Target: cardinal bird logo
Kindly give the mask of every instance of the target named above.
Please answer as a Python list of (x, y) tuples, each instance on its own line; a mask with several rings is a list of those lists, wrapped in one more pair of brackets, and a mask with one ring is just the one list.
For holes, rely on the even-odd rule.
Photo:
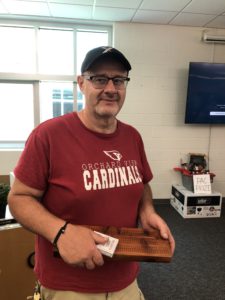
[(122, 155), (116, 150), (112, 150), (108, 151), (102, 151), (113, 160), (115, 160), (120, 161), (122, 157)]

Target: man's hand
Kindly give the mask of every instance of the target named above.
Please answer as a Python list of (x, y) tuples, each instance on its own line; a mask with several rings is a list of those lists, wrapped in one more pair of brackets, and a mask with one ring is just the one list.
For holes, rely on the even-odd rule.
[(145, 210), (140, 213), (140, 219), (143, 229), (147, 231), (152, 231), (150, 230), (155, 229), (159, 230), (160, 234), (163, 239), (168, 239), (170, 243), (172, 256), (175, 250), (175, 241), (173, 237), (169, 228), (163, 219), (155, 212)]
[(147, 231), (152, 231), (150, 230), (155, 229), (159, 230), (161, 237), (165, 239), (168, 239), (170, 243), (172, 256), (175, 250), (175, 241), (171, 232), (168, 226), (164, 220), (155, 212), (152, 201), (152, 194), (150, 186), (147, 183), (144, 188), (144, 191), (139, 210), (139, 218), (141, 222), (143, 229)]
[(104, 262), (102, 255), (98, 249), (97, 250), (96, 244), (103, 244), (107, 242), (107, 238), (103, 237), (91, 230), (82, 226), (76, 225), (68, 224), (64, 234), (61, 235), (57, 243), (57, 245), (61, 258), (68, 264), (76, 266), (85, 267), (90, 270), (95, 268), (97, 266), (103, 266)]

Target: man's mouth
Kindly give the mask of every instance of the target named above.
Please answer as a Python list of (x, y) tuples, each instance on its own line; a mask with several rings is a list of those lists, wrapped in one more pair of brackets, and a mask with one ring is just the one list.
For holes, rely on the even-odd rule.
[(113, 102), (118, 102), (118, 98), (101, 98), (100, 101)]

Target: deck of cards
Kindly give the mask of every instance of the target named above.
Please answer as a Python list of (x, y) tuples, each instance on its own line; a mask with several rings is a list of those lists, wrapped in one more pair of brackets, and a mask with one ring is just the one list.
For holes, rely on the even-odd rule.
[(109, 236), (97, 231), (94, 232), (104, 237), (107, 237), (108, 239), (106, 243), (104, 244), (97, 244), (97, 247), (103, 255), (105, 255), (109, 257), (113, 257), (113, 255), (115, 251), (119, 241), (119, 239)]

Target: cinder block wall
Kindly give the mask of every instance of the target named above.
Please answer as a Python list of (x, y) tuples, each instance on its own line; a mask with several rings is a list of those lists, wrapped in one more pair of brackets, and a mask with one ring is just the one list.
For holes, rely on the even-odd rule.
[[(169, 198), (172, 183), (181, 183), (180, 175), (173, 170), (173, 166), (179, 166), (181, 158), (186, 159), (189, 152), (206, 153), (209, 157), (209, 167), (216, 175), (213, 185), (214, 189), (220, 192), (225, 196), (225, 126), (193, 125), (184, 125), (184, 118), (187, 89), (188, 69), (190, 61), (220, 62), (225, 63), (225, 45), (204, 44), (201, 40), (203, 28), (191, 27), (184, 27), (144, 24), (138, 24), (116, 23), (114, 27), (114, 45), (125, 52), (131, 63), (133, 68), (130, 74), (131, 78), (128, 89), (126, 102), (119, 116), (120, 119), (135, 126), (141, 133), (145, 144), (147, 155), (154, 174), (152, 185), (155, 198)], [(225, 35), (225, 30), (213, 30), (218, 34)]]

